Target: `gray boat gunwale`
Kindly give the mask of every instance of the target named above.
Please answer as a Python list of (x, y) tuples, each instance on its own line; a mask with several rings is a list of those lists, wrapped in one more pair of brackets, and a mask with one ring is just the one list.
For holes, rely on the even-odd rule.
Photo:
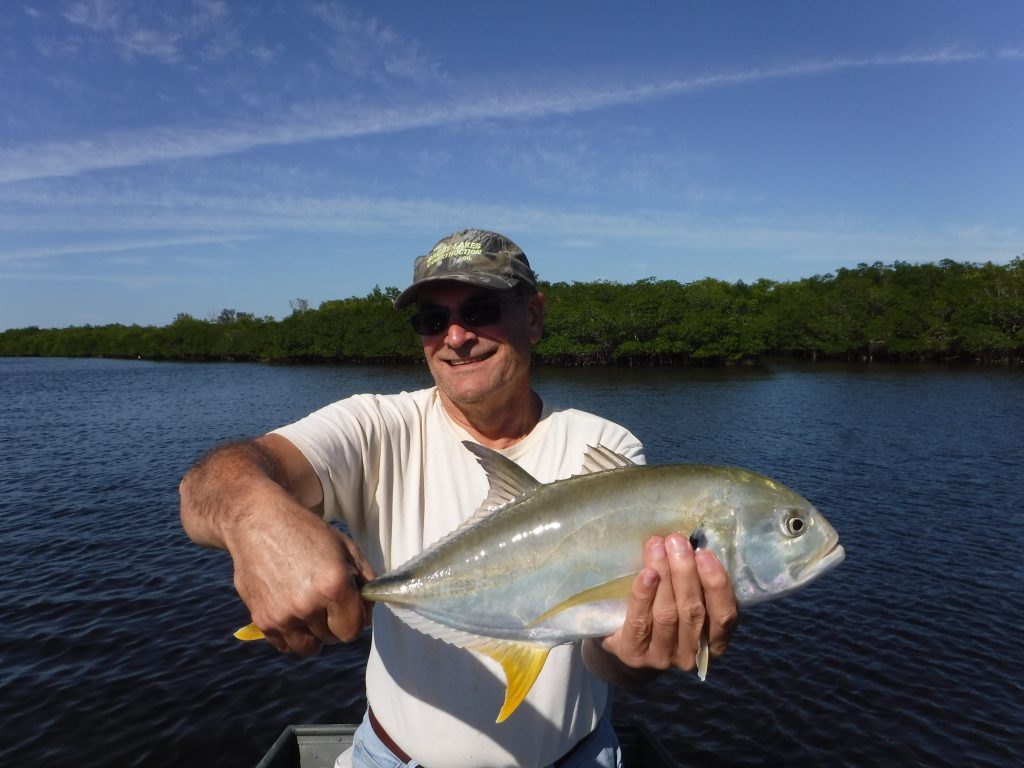
[[(357, 725), (349, 724), (294, 724), (286, 726), (255, 768), (333, 768), (337, 756), (351, 744)], [(614, 726), (622, 745), (624, 768), (674, 768), (677, 764), (665, 747), (646, 724), (638, 721), (623, 721), (615, 720)]]

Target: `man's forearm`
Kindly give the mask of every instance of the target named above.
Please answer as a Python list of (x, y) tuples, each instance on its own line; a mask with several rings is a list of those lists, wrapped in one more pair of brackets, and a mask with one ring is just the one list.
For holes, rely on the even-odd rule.
[(207, 455), (185, 474), (179, 486), (181, 519), (183, 527), (191, 539), (202, 546), (227, 549), (232, 530), (242, 523), (252, 505), (246, 501), (255, 494), (288, 493), (283, 484), (283, 471), (270, 452), (256, 441), (245, 441), (218, 448)]

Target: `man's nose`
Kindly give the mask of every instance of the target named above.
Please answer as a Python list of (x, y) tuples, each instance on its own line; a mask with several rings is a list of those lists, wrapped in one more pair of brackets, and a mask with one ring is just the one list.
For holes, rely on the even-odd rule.
[(445, 341), (446, 345), (455, 348), (462, 346), (467, 342), (477, 338), (475, 331), (470, 327), (464, 324), (461, 318), (454, 312), (449, 321), (446, 332)]

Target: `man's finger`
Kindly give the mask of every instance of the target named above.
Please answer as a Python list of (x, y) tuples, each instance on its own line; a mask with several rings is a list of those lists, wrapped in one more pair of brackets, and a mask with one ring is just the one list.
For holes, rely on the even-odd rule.
[(693, 549), (687, 537), (677, 532), (667, 537), (666, 542), (671, 568), (671, 577), (678, 621), (678, 632), (676, 637), (675, 659), (676, 665), (688, 671), (694, 667), (696, 654), (704, 628), (705, 614), (704, 598)]
[(289, 652), (289, 647), (281, 635), (277, 631), (271, 630), (266, 630), (263, 632), (265, 638), (278, 652), (285, 653)]
[(657, 571), (644, 567), (636, 576), (633, 581), (625, 619), (621, 628), (613, 635), (605, 639), (606, 648), (628, 666), (638, 667), (643, 665), (650, 642), (651, 632), (651, 610), (660, 581)]
[(341, 641), (330, 625), (329, 613), (326, 611), (321, 611), (307, 618), (306, 622), (309, 632), (320, 642), (324, 645), (334, 645)]
[(361, 584), (376, 578), (376, 573), (356, 543), (339, 529), (332, 526), (331, 529), (341, 541), (349, 558), (349, 564), (358, 575), (357, 583)]
[(711, 551), (701, 551), (696, 553), (695, 558), (707, 612), (708, 645), (711, 657), (719, 656), (724, 653), (737, 624), (738, 614), (734, 592), (727, 572)]
[(329, 605), (327, 611), (327, 620), (329, 629), (332, 635), (344, 642), (351, 642), (357, 639), (364, 628), (370, 624), (371, 616), (366, 603), (361, 598), (357, 589), (344, 597), (341, 601)]
[(293, 628), (284, 631), (282, 635), (287, 646), (287, 649), (292, 651), (299, 655), (307, 657), (317, 655), (323, 646), (323, 643), (312, 634), (308, 629)]
[(661, 537), (652, 537), (647, 543), (644, 554), (645, 565), (656, 570), (659, 575), (659, 584), (651, 609), (651, 639), (647, 654), (649, 665), (662, 669), (669, 668), (676, 660), (679, 628), (679, 619), (672, 570), (666, 545), (666, 540)]

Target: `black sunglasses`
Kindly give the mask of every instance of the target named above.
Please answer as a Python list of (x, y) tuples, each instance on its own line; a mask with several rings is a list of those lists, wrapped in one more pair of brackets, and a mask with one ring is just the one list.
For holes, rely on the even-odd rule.
[[(465, 327), (479, 328), (496, 324), (501, 320), (508, 299), (494, 297), (471, 300), (459, 306), (456, 312)], [(449, 326), (453, 312), (448, 308), (428, 306), (421, 309), (410, 317), (410, 323), (415, 331), (422, 336), (431, 336), (439, 334)]]

